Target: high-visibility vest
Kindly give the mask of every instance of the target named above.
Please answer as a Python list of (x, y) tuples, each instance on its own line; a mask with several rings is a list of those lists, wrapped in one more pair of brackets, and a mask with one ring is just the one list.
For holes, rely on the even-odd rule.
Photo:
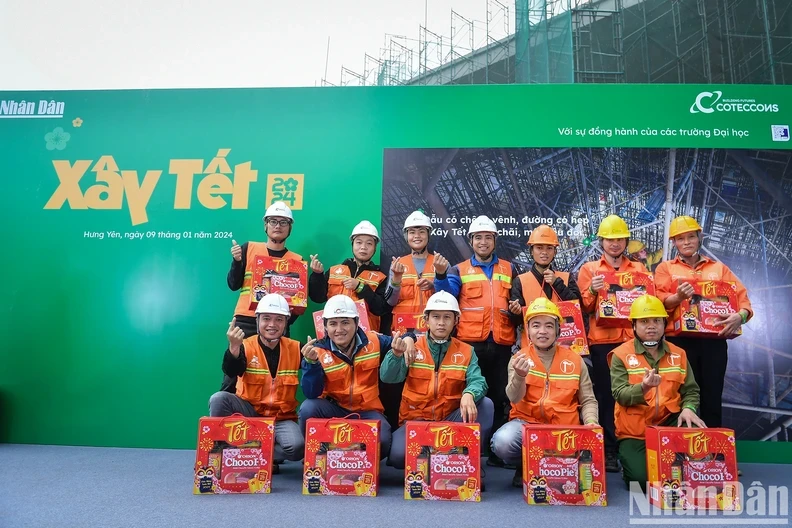
[[(531, 270), (518, 276), (521, 286), (522, 295), (526, 306), (530, 306), (530, 303), (537, 298), (546, 295), (543, 289), (544, 281), (540, 284)], [(555, 275), (563, 280), (565, 285), (569, 285), (569, 273), (554, 271)], [(523, 324), (523, 332), (521, 342), (524, 345), (529, 343), (527, 328)], [(562, 300), (556, 291), (552, 288), (552, 296), (550, 300), (555, 303), (561, 302)]]
[(405, 314), (418, 315), (423, 314), (428, 298), (433, 294), (433, 290), (420, 290), (417, 283), (420, 278), (427, 279), (434, 282), (435, 274), (433, 267), (434, 263), (434, 255), (429, 254), (426, 260), (424, 271), (419, 278), (411, 255), (401, 257), (397, 260), (407, 268), (402, 276), (398, 303), (393, 309), (393, 314)]
[[(252, 279), (253, 271), (252, 267), (256, 256), (269, 256), (269, 251), (265, 243), (257, 242), (248, 242), (246, 257), (246, 265), (243, 282), (235, 309), (235, 315), (255, 317), (255, 310), (250, 308), (251, 302), (251, 297)], [(302, 260), (301, 255), (288, 250), (282, 257), (272, 257), (276, 258), (298, 260)]]
[(515, 329), (510, 319), (508, 306), (511, 288), (512, 267), (510, 262), (500, 259), (493, 267), (492, 280), (488, 279), (481, 267), (474, 265), (470, 259), (458, 264), (461, 287), (459, 295), (459, 303), (461, 314), (456, 336), (467, 343), (484, 342), (492, 332), (495, 343), (503, 345), (511, 345), (515, 343)]
[(379, 383), (380, 349), (379, 340), (376, 332), (366, 332), (369, 343), (354, 355), (352, 366), (334, 354), (330, 350), (317, 347), (319, 361), (324, 371), (325, 377), (325, 385), (322, 397), (333, 399), (342, 407), (351, 411), (374, 411), (383, 412), (383, 407), (379, 397)]
[(297, 415), (296, 411), (298, 404), (296, 396), (298, 384), (298, 372), (300, 367), (301, 355), (299, 342), (288, 338), (282, 337), (279, 344), (280, 354), (274, 377), (256, 334), (244, 339), (243, 344), (247, 366), (243, 375), (238, 378), (236, 385), (236, 394), (241, 398), (251, 403), (259, 415), (267, 417), (274, 417), (278, 420), (296, 419)]
[[(342, 294), (347, 296), (356, 301), (360, 299), (356, 291), (348, 289), (343, 286), (343, 280), (350, 278), (355, 278), (374, 290), (387, 278), (382, 272), (370, 270), (366, 270), (359, 273), (357, 277), (352, 277), (349, 267), (342, 264), (331, 266), (329, 274), (327, 294), (328, 299), (336, 295)], [(372, 314), (367, 303), (367, 313), (370, 325), (370, 330), (376, 331), (380, 331), (380, 317)]]

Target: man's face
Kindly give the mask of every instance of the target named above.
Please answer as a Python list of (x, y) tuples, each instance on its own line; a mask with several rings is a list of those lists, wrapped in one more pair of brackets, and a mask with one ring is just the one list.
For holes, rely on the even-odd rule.
[(373, 236), (367, 235), (357, 235), (354, 239), (352, 244), (353, 254), (356, 259), (362, 262), (367, 262), (372, 258), (376, 250), (376, 240)]
[(635, 322), (635, 333), (640, 341), (659, 341), (663, 334), (665, 326), (665, 320), (662, 318), (648, 318), (644, 319), (637, 319)]
[(258, 328), (259, 335), (264, 339), (269, 340), (279, 339), (284, 334), (287, 322), (287, 317), (282, 315), (264, 313), (257, 316)]
[(548, 267), (553, 260), (556, 254), (556, 250), (555, 246), (546, 244), (536, 244), (531, 247), (531, 252), (535, 262), (542, 267)]
[(471, 243), (474, 252), (478, 258), (486, 259), (490, 257), (494, 251), (495, 247), (495, 237), (494, 233), (485, 232), (481, 233), (476, 233), (472, 236)]
[(557, 337), (556, 320), (554, 317), (547, 315), (541, 315), (531, 318), (528, 322), (528, 331), (529, 339), (535, 347), (542, 349), (546, 349), (552, 346)]
[(425, 249), (428, 243), (429, 236), (429, 232), (428, 228), (422, 227), (411, 227), (407, 229), (406, 238), (409, 246), (412, 251), (421, 252)]
[(339, 348), (344, 349), (350, 345), (354, 340), (357, 329), (357, 325), (354, 318), (331, 318), (326, 321), (326, 331), (328, 336), (335, 345)]
[(698, 251), (699, 247), (699, 238), (697, 232), (687, 232), (679, 235), (673, 238), (673, 242), (679, 254), (685, 257), (690, 257)]
[(426, 322), (429, 332), (434, 339), (448, 339), (457, 321), (457, 314), (452, 311), (446, 311), (432, 310), (427, 317)]
[(289, 236), (291, 229), (290, 222), (288, 218), (277, 216), (267, 217), (265, 224), (265, 231), (270, 239), (275, 242), (282, 242)]
[(616, 258), (623, 254), (626, 248), (628, 242), (628, 238), (621, 238), (617, 239), (602, 239), (602, 248), (605, 253), (613, 258)]

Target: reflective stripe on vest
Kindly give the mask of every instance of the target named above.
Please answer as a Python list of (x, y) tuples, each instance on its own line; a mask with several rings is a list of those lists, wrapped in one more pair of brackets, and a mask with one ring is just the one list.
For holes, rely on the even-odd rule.
[[(235, 309), (234, 314), (242, 316), (255, 317), (255, 310), (250, 308), (250, 294), (252, 286), (253, 263), (256, 256), (269, 256), (269, 251), (265, 243), (257, 242), (248, 242), (248, 246), (246, 256), (246, 265), (243, 282)], [(298, 254), (287, 250), (285, 254), (281, 257), (272, 257), (274, 258), (302, 260), (302, 257)]]
[(434, 260), (434, 254), (428, 254), (424, 268), (425, 272), (419, 277), (414, 264), (414, 260), (412, 256), (408, 255), (401, 257), (397, 260), (407, 268), (402, 276), (398, 303), (393, 309), (393, 314), (403, 314), (418, 315), (423, 314), (426, 303), (429, 297), (433, 294), (433, 290), (424, 291), (419, 289), (417, 285), (418, 280), (422, 278), (433, 281), (436, 275), (433, 270)]
[(460, 322), (457, 329), (457, 337), (467, 343), (484, 342), (492, 332), (494, 342), (503, 345), (512, 345), (515, 341), (515, 330), (510, 318), (508, 306), (511, 287), (511, 263), (501, 259), (493, 266), (492, 281), (488, 280), (481, 267), (473, 265), (472, 261), (468, 259), (457, 266), (461, 284), (459, 299), (461, 313)]
[[(546, 296), (543, 288), (544, 282), (540, 285), (533, 273), (529, 271), (518, 276), (521, 286), (522, 296), (526, 306), (529, 306), (532, 301), (541, 296)], [(521, 339), (521, 343), (523, 347), (528, 345), (529, 341), (527, 329), (523, 323), (523, 331)], [(565, 272), (559, 272), (555, 271), (556, 276), (562, 279), (565, 285), (569, 285), (569, 273)], [(554, 302), (559, 302), (562, 300), (554, 289), (552, 289), (552, 297), (550, 300)]]
[[(352, 277), (349, 267), (342, 264), (330, 267), (327, 294), (328, 299), (333, 296), (341, 294), (346, 295), (356, 301), (360, 299), (356, 291), (348, 289), (343, 286), (343, 280), (350, 278), (354, 278), (365, 284), (375, 291), (378, 287), (387, 277), (381, 272), (369, 270), (365, 270), (359, 273), (357, 277)], [(376, 331), (380, 331), (380, 317), (372, 314), (366, 303), (370, 326), (369, 330)]]
[(383, 412), (383, 407), (379, 398), (379, 384), (380, 348), (378, 336), (375, 332), (366, 332), (369, 343), (353, 356), (353, 367), (329, 350), (317, 347), (318, 353), (318, 360), (323, 369), (325, 376), (325, 386), (322, 397), (333, 399), (342, 407), (351, 411), (373, 411)]
[(466, 373), (472, 358), (473, 350), (471, 346), (453, 337), (437, 372), (426, 337), (421, 336), (414, 347), (421, 353), (418, 359), (410, 365), (405, 382), (399, 413), (399, 425), (408, 420), (440, 421), (459, 408), (462, 394), (466, 386)]
[(298, 373), (301, 357), (299, 342), (285, 337), (280, 338), (280, 357), (275, 378), (271, 376), (270, 367), (267, 363), (266, 357), (258, 341), (258, 335), (252, 335), (243, 341), (247, 366), (244, 374), (237, 379), (236, 390), (236, 395), (252, 404), (259, 415), (267, 417), (275, 417), (276, 420), (293, 419), (297, 417), (296, 409), (298, 404), (296, 397), (298, 382)]

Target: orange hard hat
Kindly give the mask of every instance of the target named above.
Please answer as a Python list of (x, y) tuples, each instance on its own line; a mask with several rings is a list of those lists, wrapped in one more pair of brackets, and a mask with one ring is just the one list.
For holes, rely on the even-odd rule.
[(552, 245), (558, 247), (560, 244), (556, 232), (549, 226), (543, 224), (532, 230), (528, 240), (527, 245), (543, 244)]

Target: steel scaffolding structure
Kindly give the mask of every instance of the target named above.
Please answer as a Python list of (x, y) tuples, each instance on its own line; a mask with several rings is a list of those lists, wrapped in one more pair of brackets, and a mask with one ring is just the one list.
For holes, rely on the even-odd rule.
[[(477, 215), (568, 218), (557, 260), (559, 268), (576, 272), (583, 263), (600, 255), (593, 235), (600, 220), (613, 212), (628, 220), (633, 237), (639, 239), (651, 250), (662, 250), (666, 242), (662, 228), (666, 218), (666, 192), (671, 191), (670, 215), (689, 214), (701, 219), (704, 230), (704, 253), (727, 264), (748, 287), (756, 315), (743, 336), (732, 342), (724, 401), (738, 404), (724, 409), (726, 423), (742, 432), (741, 438), (761, 439), (775, 428), (785, 435), (784, 416), (772, 409), (789, 409), (792, 402), (792, 350), (792, 313), (788, 308), (792, 285), (792, 208), (789, 203), (792, 186), (792, 151), (736, 151), (712, 149), (667, 149), (577, 148), (555, 149), (524, 148), (463, 150), (451, 149), (386, 150), (383, 204), (383, 263), (406, 249), (400, 227), (407, 215), (418, 207), (440, 218), (458, 218), (457, 224), (437, 225), (442, 228), (467, 228), (460, 219)], [(470, 249), (463, 235), (452, 235), (435, 238), (432, 248), (456, 263), (470, 256)], [(501, 237), (498, 254), (524, 268), (530, 260), (525, 243), (528, 235), (522, 231), (520, 237)]]

